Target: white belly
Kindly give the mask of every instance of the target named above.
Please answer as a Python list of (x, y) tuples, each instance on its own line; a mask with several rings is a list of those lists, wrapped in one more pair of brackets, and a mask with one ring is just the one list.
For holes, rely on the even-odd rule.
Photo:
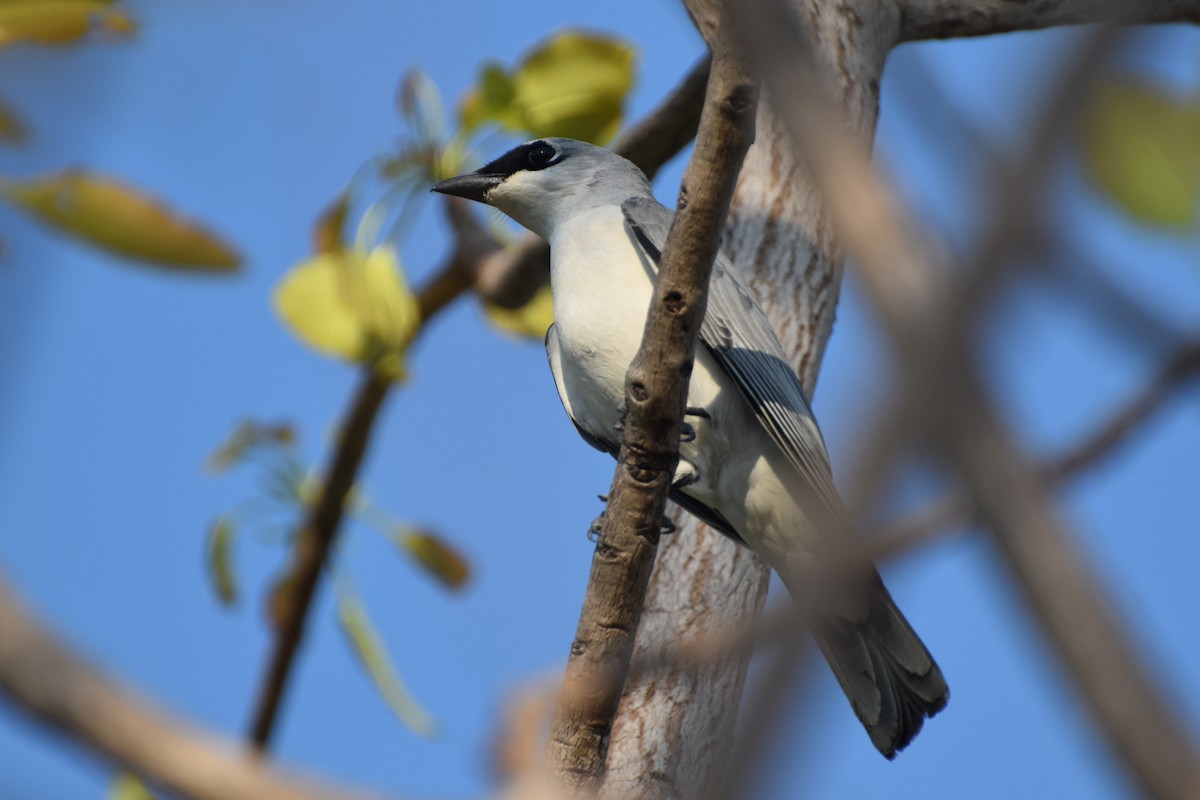
[[(653, 290), (651, 267), (629, 237), (619, 208), (606, 206), (560, 227), (551, 243), (555, 324), (561, 352), (562, 393), (576, 423), (595, 436), (615, 442), (621, 438), (613, 429), (620, 419), (626, 372), (639, 347)], [(699, 479), (686, 492), (723, 514), (757, 551), (771, 553), (773, 539), (797, 524), (792, 512), (773, 468), (775, 448), (732, 381), (703, 346), (697, 346), (687, 405), (707, 410), (711, 419), (689, 417), (685, 420), (696, 430), (696, 440), (680, 445), (681, 467), (695, 469)]]

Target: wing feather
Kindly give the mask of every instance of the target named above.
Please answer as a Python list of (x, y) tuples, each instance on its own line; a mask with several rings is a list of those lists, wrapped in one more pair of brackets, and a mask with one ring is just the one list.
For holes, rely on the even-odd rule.
[[(718, 254), (710, 282), (707, 309), (698, 337), (738, 386), (761, 424), (799, 473), (806, 485), (800, 488), (814, 493), (828, 511), (839, 520), (843, 517), (841, 500), (833, 484), (826, 447), (799, 379), (790, 365), (770, 321), (735, 267), (723, 254)], [(634, 240), (657, 266), (675, 213), (651, 198), (633, 198), (622, 204), (622, 210)]]

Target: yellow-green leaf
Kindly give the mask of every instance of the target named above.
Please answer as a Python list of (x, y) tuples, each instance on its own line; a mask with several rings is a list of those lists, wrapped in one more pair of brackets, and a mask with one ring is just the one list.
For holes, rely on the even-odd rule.
[(336, 251), (343, 247), (342, 234), (349, 207), (349, 192), (343, 191), (321, 212), (314, 224), (312, 233), (313, 243), (313, 251), (318, 254)]
[(229, 607), (236, 602), (238, 595), (236, 579), (232, 564), (232, 548), (236, 533), (232, 520), (227, 516), (221, 516), (212, 527), (209, 534), (207, 546), (207, 558), (209, 578), (215, 592), (222, 605)]
[(371, 621), (361, 600), (344, 586), (339, 588), (338, 605), (338, 618), (355, 654), (390, 707), (400, 720), (415, 732), (424, 736), (434, 735), (436, 726), (435, 721), (418, 703), (405, 686), (384, 649), (381, 638)]
[(521, 130), (537, 136), (564, 136), (602, 144), (612, 140), (620, 126), (625, 98), (633, 84), (635, 52), (631, 46), (614, 38), (576, 32), (566, 32), (553, 37), (528, 54), (519, 66), (510, 73), (494, 63), (484, 66), (477, 86), (467, 94), (460, 106), (460, 120), (469, 129), (485, 121), (492, 121), (510, 130)]
[(460, 102), (459, 111), (460, 122), (465, 129), (470, 130), (487, 121), (493, 121), (510, 130), (524, 130), (524, 114), (516, 102), (516, 91), (514, 82), (502, 66), (494, 62), (488, 62), (482, 68), (477, 86), (471, 89)]
[(214, 234), (170, 210), (160, 201), (114, 179), (76, 170), (71, 170), (23, 181), (0, 179), (0, 194), (44, 221), (86, 241), (120, 255), (162, 265), (209, 271), (232, 271), (239, 266), (240, 258), (233, 249)]
[(1177, 228), (1195, 228), (1200, 219), (1200, 97), (1186, 101), (1171, 96), (1158, 87), (1128, 79), (1105, 84), (1095, 93), (1084, 116), (1083, 143), (1088, 174), (1108, 195), (1138, 219), (1148, 223)]
[(275, 310), (293, 334), (318, 351), (349, 361), (371, 363), (382, 375), (399, 380), (405, 376), (404, 355), (419, 325), (419, 307), (404, 278), (394, 248), (382, 246), (368, 253), (357, 250), (342, 250), (318, 255), (292, 268), (275, 288), (273, 302)]
[(125, 36), (136, 30), (136, 24), (129, 16), (106, 0), (25, 0), (0, 4), (0, 48), (20, 42), (42, 45), (64, 45), (74, 43), (86, 35), (95, 25), (104, 31)]
[(456, 549), (436, 533), (426, 530), (400, 528), (390, 533), (390, 538), (431, 575), (452, 590), (462, 589), (470, 578), (470, 567), (465, 557)]
[(549, 285), (545, 285), (537, 291), (527, 304), (517, 309), (507, 309), (489, 302), (484, 301), (484, 309), (489, 320), (497, 327), (506, 332), (542, 341), (547, 330), (554, 321), (551, 291)]
[(154, 796), (139, 778), (131, 773), (120, 773), (114, 778), (107, 795), (107, 800), (156, 800)]
[(398, 92), (398, 105), (412, 127), (418, 142), (427, 145), (437, 145), (444, 137), (444, 112), (440, 93), (434, 83), (423, 70), (412, 68), (403, 75)]
[(631, 46), (613, 38), (570, 32), (554, 37), (527, 57), (514, 75), (515, 91), (524, 113), (528, 130), (539, 136), (564, 136), (602, 144), (609, 143), (619, 129), (625, 97), (632, 85), (635, 51)]

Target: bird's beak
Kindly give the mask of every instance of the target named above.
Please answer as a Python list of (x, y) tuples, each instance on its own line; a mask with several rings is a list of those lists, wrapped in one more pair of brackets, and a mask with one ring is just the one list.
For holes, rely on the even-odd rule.
[(488, 192), (502, 183), (505, 179), (504, 175), (471, 173), (442, 181), (433, 187), (432, 191), (476, 201), (486, 203), (486, 196)]

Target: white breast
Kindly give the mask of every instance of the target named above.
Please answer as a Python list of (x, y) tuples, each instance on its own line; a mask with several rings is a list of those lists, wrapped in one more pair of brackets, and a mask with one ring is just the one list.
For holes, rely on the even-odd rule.
[(551, 239), (551, 274), (555, 321), (563, 356), (563, 382), (576, 422), (595, 435), (615, 439), (612, 427), (618, 422), (626, 371), (640, 344), (653, 287), (648, 267), (628, 235), (620, 208), (610, 205), (592, 209), (558, 225)]

